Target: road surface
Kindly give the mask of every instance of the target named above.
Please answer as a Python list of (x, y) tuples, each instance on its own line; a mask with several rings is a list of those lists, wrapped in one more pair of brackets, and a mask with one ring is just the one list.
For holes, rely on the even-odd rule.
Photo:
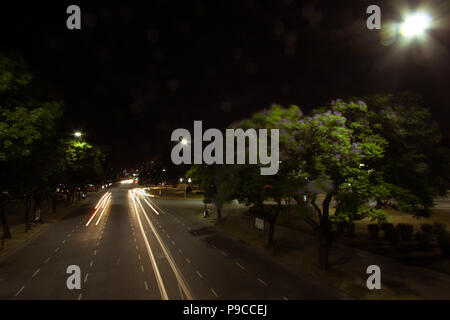
[[(238, 299), (329, 299), (340, 298), (339, 294), (290, 273), (268, 259), (221, 235), (214, 233), (188, 212), (201, 212), (203, 207), (201, 201), (183, 200), (168, 200), (152, 197), (126, 186), (116, 186), (103, 193), (103, 198), (82, 206), (15, 253), (0, 263), (0, 299)], [(80, 267), (80, 289), (69, 290), (66, 283), (69, 276), (67, 269), (71, 264)], [(99, 202), (98, 209), (93, 217), (94, 208)]]

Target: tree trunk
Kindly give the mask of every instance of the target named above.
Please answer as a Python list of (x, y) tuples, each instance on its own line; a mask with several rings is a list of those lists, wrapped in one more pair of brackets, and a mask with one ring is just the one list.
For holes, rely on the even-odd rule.
[(29, 231), (31, 229), (30, 218), (31, 200), (31, 195), (26, 195), (25, 198), (25, 222), (26, 226), (25, 231)]
[(7, 218), (4, 207), (4, 203), (1, 203), (0, 206), (0, 219), (2, 224), (3, 230), (3, 238), (6, 239), (10, 239), (11, 237), (11, 235), (9, 227), (7, 220)]
[(52, 213), (55, 214), (56, 214), (56, 195), (53, 195), (52, 198)]
[(319, 251), (319, 265), (322, 270), (327, 270), (329, 267), (329, 254), (331, 247), (331, 242), (326, 235), (321, 236), (322, 239), (319, 239), (320, 248)]
[(281, 210), (281, 200), (276, 201), (278, 202), (276, 211), (274, 215), (270, 220), (269, 227), (269, 233), (268, 244), (269, 246), (273, 246), (274, 242), (274, 235), (276, 222), (279, 214)]
[(220, 206), (215, 207), (217, 208), (217, 223), (220, 223), (222, 219), (222, 207)]
[(331, 247), (333, 239), (330, 221), (329, 220), (329, 206), (331, 202), (332, 198), (332, 194), (327, 194), (322, 204), (322, 215), (320, 220), (319, 237), (319, 265), (321, 269), (326, 270), (329, 268), (329, 254)]

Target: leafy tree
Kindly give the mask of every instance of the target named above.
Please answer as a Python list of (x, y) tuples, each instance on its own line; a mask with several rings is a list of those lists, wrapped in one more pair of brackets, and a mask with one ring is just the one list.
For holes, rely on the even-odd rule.
[(429, 214), (429, 209), (433, 204), (433, 199), (439, 195), (444, 195), (450, 186), (450, 155), (449, 150), (441, 145), (442, 136), (436, 123), (432, 120), (430, 111), (424, 107), (420, 97), (409, 93), (400, 94), (374, 95), (365, 99), (375, 111), (370, 120), (374, 130), (388, 142), (385, 152), (385, 157), (377, 161), (377, 169), (383, 172), (383, 178), (386, 183), (385, 188), (385, 196), (377, 200), (380, 206), (392, 206), (405, 211), (414, 212), (417, 216)]
[(192, 178), (192, 180), (204, 191), (204, 203), (214, 203), (217, 210), (217, 222), (220, 223), (222, 219), (222, 209), (224, 204), (225, 204), (233, 198), (233, 190), (235, 190), (234, 183), (236, 181), (224, 165), (195, 165), (187, 172), (187, 176)]
[[(54, 101), (47, 101), (41, 98), (42, 89), (32, 85), (32, 76), (27, 71), (23, 60), (10, 58), (0, 53), (0, 170), (2, 179), (0, 183), (1, 190), (7, 192), (10, 196), (25, 197), (27, 205), (29, 203), (29, 199), (42, 182), (50, 175), (50, 166), (44, 165), (48, 159), (47, 148), (54, 135), (57, 121), (62, 116), (61, 103)], [(4, 237), (9, 238), (10, 234), (5, 211), (3, 206), (0, 214), (4, 232)], [(28, 205), (26, 212), (26, 221), (29, 214)], [(6, 202), (2, 201), (2, 206)]]
[[(236, 189), (234, 192), (241, 201), (254, 205), (252, 210), (269, 222), (269, 227), (268, 246), (274, 245), (274, 236), (276, 223), (282, 208), (281, 203), (283, 198), (291, 197), (296, 191), (295, 185), (289, 177), (290, 171), (289, 163), (285, 157), (279, 165), (279, 169), (277, 175), (261, 175), (260, 170), (261, 164), (255, 165), (235, 165), (234, 168), (236, 178), (234, 185)], [(243, 120), (233, 125), (236, 128), (248, 129), (252, 128), (257, 129), (280, 129), (280, 143), (283, 148), (289, 141), (289, 136), (288, 132), (292, 130), (293, 124), (299, 121), (304, 116), (298, 107), (294, 106), (286, 109), (274, 104), (270, 109), (254, 114), (251, 118)], [(263, 200), (273, 199), (277, 204), (274, 208), (263, 206)], [(270, 146), (270, 140), (267, 145)]]
[(63, 173), (62, 178), (64, 182), (69, 188), (71, 191), (71, 197), (73, 198), (78, 188), (90, 182), (94, 182), (97, 183), (103, 180), (104, 174), (104, 168), (103, 164), (105, 160), (105, 157), (100, 148), (91, 144), (84, 140), (76, 139), (68, 139), (62, 142), (63, 162)]

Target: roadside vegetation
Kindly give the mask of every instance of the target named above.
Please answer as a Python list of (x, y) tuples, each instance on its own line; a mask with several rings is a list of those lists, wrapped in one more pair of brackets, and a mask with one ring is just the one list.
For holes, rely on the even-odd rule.
[[(222, 221), (222, 207), (234, 199), (251, 206), (250, 211), (253, 215), (263, 218), (268, 226), (267, 245), (273, 246), (276, 226), (286, 213), (284, 202), (289, 198), (296, 202), (289, 210), (306, 225), (318, 241), (318, 265), (325, 270), (329, 268), (329, 253), (336, 240), (354, 234), (359, 221), (370, 221), (365, 231), (374, 235), (376, 228), (383, 230), (386, 238), (395, 243), (396, 239), (402, 242), (419, 241), (424, 247), (429, 236), (432, 243), (439, 243), (443, 255), (447, 255), (449, 233), (442, 227), (435, 227), (430, 234), (406, 224), (391, 226), (386, 224), (393, 211), (405, 213), (416, 219), (432, 215), (433, 200), (438, 196), (445, 195), (450, 186), (449, 150), (442, 146), (440, 133), (427, 108), (423, 107), (419, 98), (410, 94), (394, 95), (375, 95), (363, 99), (351, 98), (345, 101), (338, 99), (305, 115), (298, 106), (284, 107), (277, 105), (233, 124), (233, 128), (280, 129), (280, 170), (275, 176), (260, 176), (260, 165), (194, 165), (189, 172), (189, 176), (204, 192), (206, 202), (215, 204), (218, 224)], [(274, 205), (268, 206), (263, 203), (269, 199)]]
[(105, 154), (100, 148), (80, 137), (74, 137), (72, 132), (67, 132), (63, 129), (64, 121), (64, 109), (63, 102), (53, 96), (51, 89), (38, 82), (28, 70), (24, 61), (19, 59), (12, 59), (5, 55), (0, 53), (0, 193), (0, 219), (2, 226), (4, 240), (12, 237), (8, 221), (8, 204), (16, 202), (22, 202), (24, 206), (24, 213), (23, 222), (27, 231), (32, 227), (31, 221), (42, 221), (43, 217), (40, 213), (43, 200), (49, 200), (53, 202), (52, 212), (56, 210), (56, 203), (64, 199), (68, 205), (74, 202), (76, 197), (79, 197), (86, 184), (99, 184), (107, 180), (110, 173), (104, 170), (105, 160)]

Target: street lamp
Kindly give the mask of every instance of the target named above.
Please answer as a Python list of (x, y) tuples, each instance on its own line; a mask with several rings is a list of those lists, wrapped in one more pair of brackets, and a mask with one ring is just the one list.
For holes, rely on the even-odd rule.
[(76, 131), (74, 134), (74, 135), (76, 138), (80, 138), (82, 135), (83, 134), (79, 131)]
[(422, 35), (429, 27), (433, 18), (426, 12), (417, 12), (406, 17), (405, 21), (400, 25), (400, 33), (404, 36), (408, 38), (415, 37)]

